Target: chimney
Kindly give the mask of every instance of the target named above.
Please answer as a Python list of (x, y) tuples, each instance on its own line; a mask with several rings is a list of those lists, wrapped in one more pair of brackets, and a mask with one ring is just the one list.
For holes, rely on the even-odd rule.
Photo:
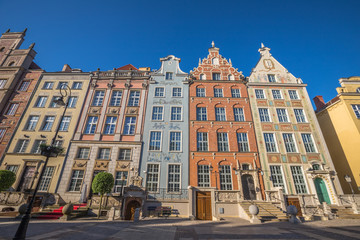
[(71, 68), (68, 64), (65, 64), (62, 69), (62, 72), (71, 72), (72, 69)]
[(326, 104), (325, 103), (322, 96), (315, 96), (313, 99), (314, 102), (316, 107), (316, 111), (318, 111), (323, 108)]

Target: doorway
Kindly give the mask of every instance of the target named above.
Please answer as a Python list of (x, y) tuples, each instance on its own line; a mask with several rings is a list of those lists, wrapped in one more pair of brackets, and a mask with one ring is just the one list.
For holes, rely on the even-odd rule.
[(205, 192), (197, 191), (196, 194), (196, 218), (200, 220), (212, 220), (211, 201), (211, 192)]
[(140, 208), (140, 203), (138, 201), (134, 200), (133, 200), (129, 202), (126, 207), (125, 216), (125, 220), (133, 220), (134, 218), (135, 209), (138, 208)]
[(303, 216), (302, 213), (299, 199), (297, 198), (287, 198), (287, 204), (288, 206), (293, 205), (297, 208), (298, 211), (297, 216), (301, 217)]
[(243, 190), (244, 200), (256, 200), (256, 193), (254, 181), (252, 175), (248, 174), (246, 174), (241, 176), (242, 186)]
[(35, 166), (26, 166), (20, 182), (18, 186), (17, 191), (18, 191), (22, 192), (27, 190), (30, 189), (32, 184), (35, 173)]
[(325, 182), (320, 178), (316, 178), (314, 181), (318, 198), (320, 202), (321, 203), (326, 202), (327, 204), (331, 204), (329, 196), (327, 190)]

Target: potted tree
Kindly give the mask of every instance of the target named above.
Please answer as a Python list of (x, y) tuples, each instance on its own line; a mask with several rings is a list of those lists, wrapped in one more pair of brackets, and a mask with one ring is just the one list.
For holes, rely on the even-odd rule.
[(114, 185), (114, 179), (112, 174), (107, 172), (99, 172), (95, 177), (92, 183), (92, 189), (94, 193), (99, 193), (100, 195), (100, 202), (98, 218), (100, 218), (102, 205), (102, 199), (104, 194), (110, 193)]

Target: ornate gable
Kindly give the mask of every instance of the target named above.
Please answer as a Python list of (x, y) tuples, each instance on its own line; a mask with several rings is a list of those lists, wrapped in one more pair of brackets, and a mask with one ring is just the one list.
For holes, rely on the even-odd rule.
[(253, 68), (249, 78), (249, 82), (257, 82), (272, 83), (270, 82), (277, 83), (291, 83), (298, 84), (303, 83), (301, 79), (294, 76), (272, 56), (270, 52), (270, 48), (268, 48), (261, 44), (261, 48), (258, 50), (260, 54), (260, 58), (258, 62), (254, 68)]
[(199, 63), (198, 67), (193, 69), (193, 71), (190, 71), (191, 77), (195, 80), (215, 80), (222, 81), (226, 80), (239, 81), (245, 79), (241, 71), (239, 73), (238, 69), (233, 67), (230, 58), (228, 62), (228, 60), (219, 54), (219, 48), (215, 47), (214, 42), (212, 42), (212, 46), (209, 50), (209, 53), (207, 57), (203, 59), (199, 59)]

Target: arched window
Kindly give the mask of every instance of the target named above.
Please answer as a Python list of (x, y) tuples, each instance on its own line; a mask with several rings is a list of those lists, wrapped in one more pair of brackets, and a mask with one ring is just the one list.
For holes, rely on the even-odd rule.
[(3, 52), (5, 49), (5, 47), (1, 47), (3, 48), (0, 48), (0, 52)]
[(212, 60), (212, 64), (215, 65), (219, 65), (219, 59), (217, 58), (213, 58)]
[(204, 87), (200, 86), (199, 85), (196, 89), (196, 96), (199, 97), (206, 97), (206, 92)]
[(250, 170), (250, 165), (246, 163), (243, 163), (242, 166), (242, 170)]
[(234, 80), (234, 75), (230, 74), (228, 76), (228, 80)]
[(201, 75), (200, 73), (200, 80), (206, 80), (206, 75), (202, 73)]
[(13, 61), (11, 62), (10, 62), (8, 66), (14, 66), (15, 64), (15, 62)]

